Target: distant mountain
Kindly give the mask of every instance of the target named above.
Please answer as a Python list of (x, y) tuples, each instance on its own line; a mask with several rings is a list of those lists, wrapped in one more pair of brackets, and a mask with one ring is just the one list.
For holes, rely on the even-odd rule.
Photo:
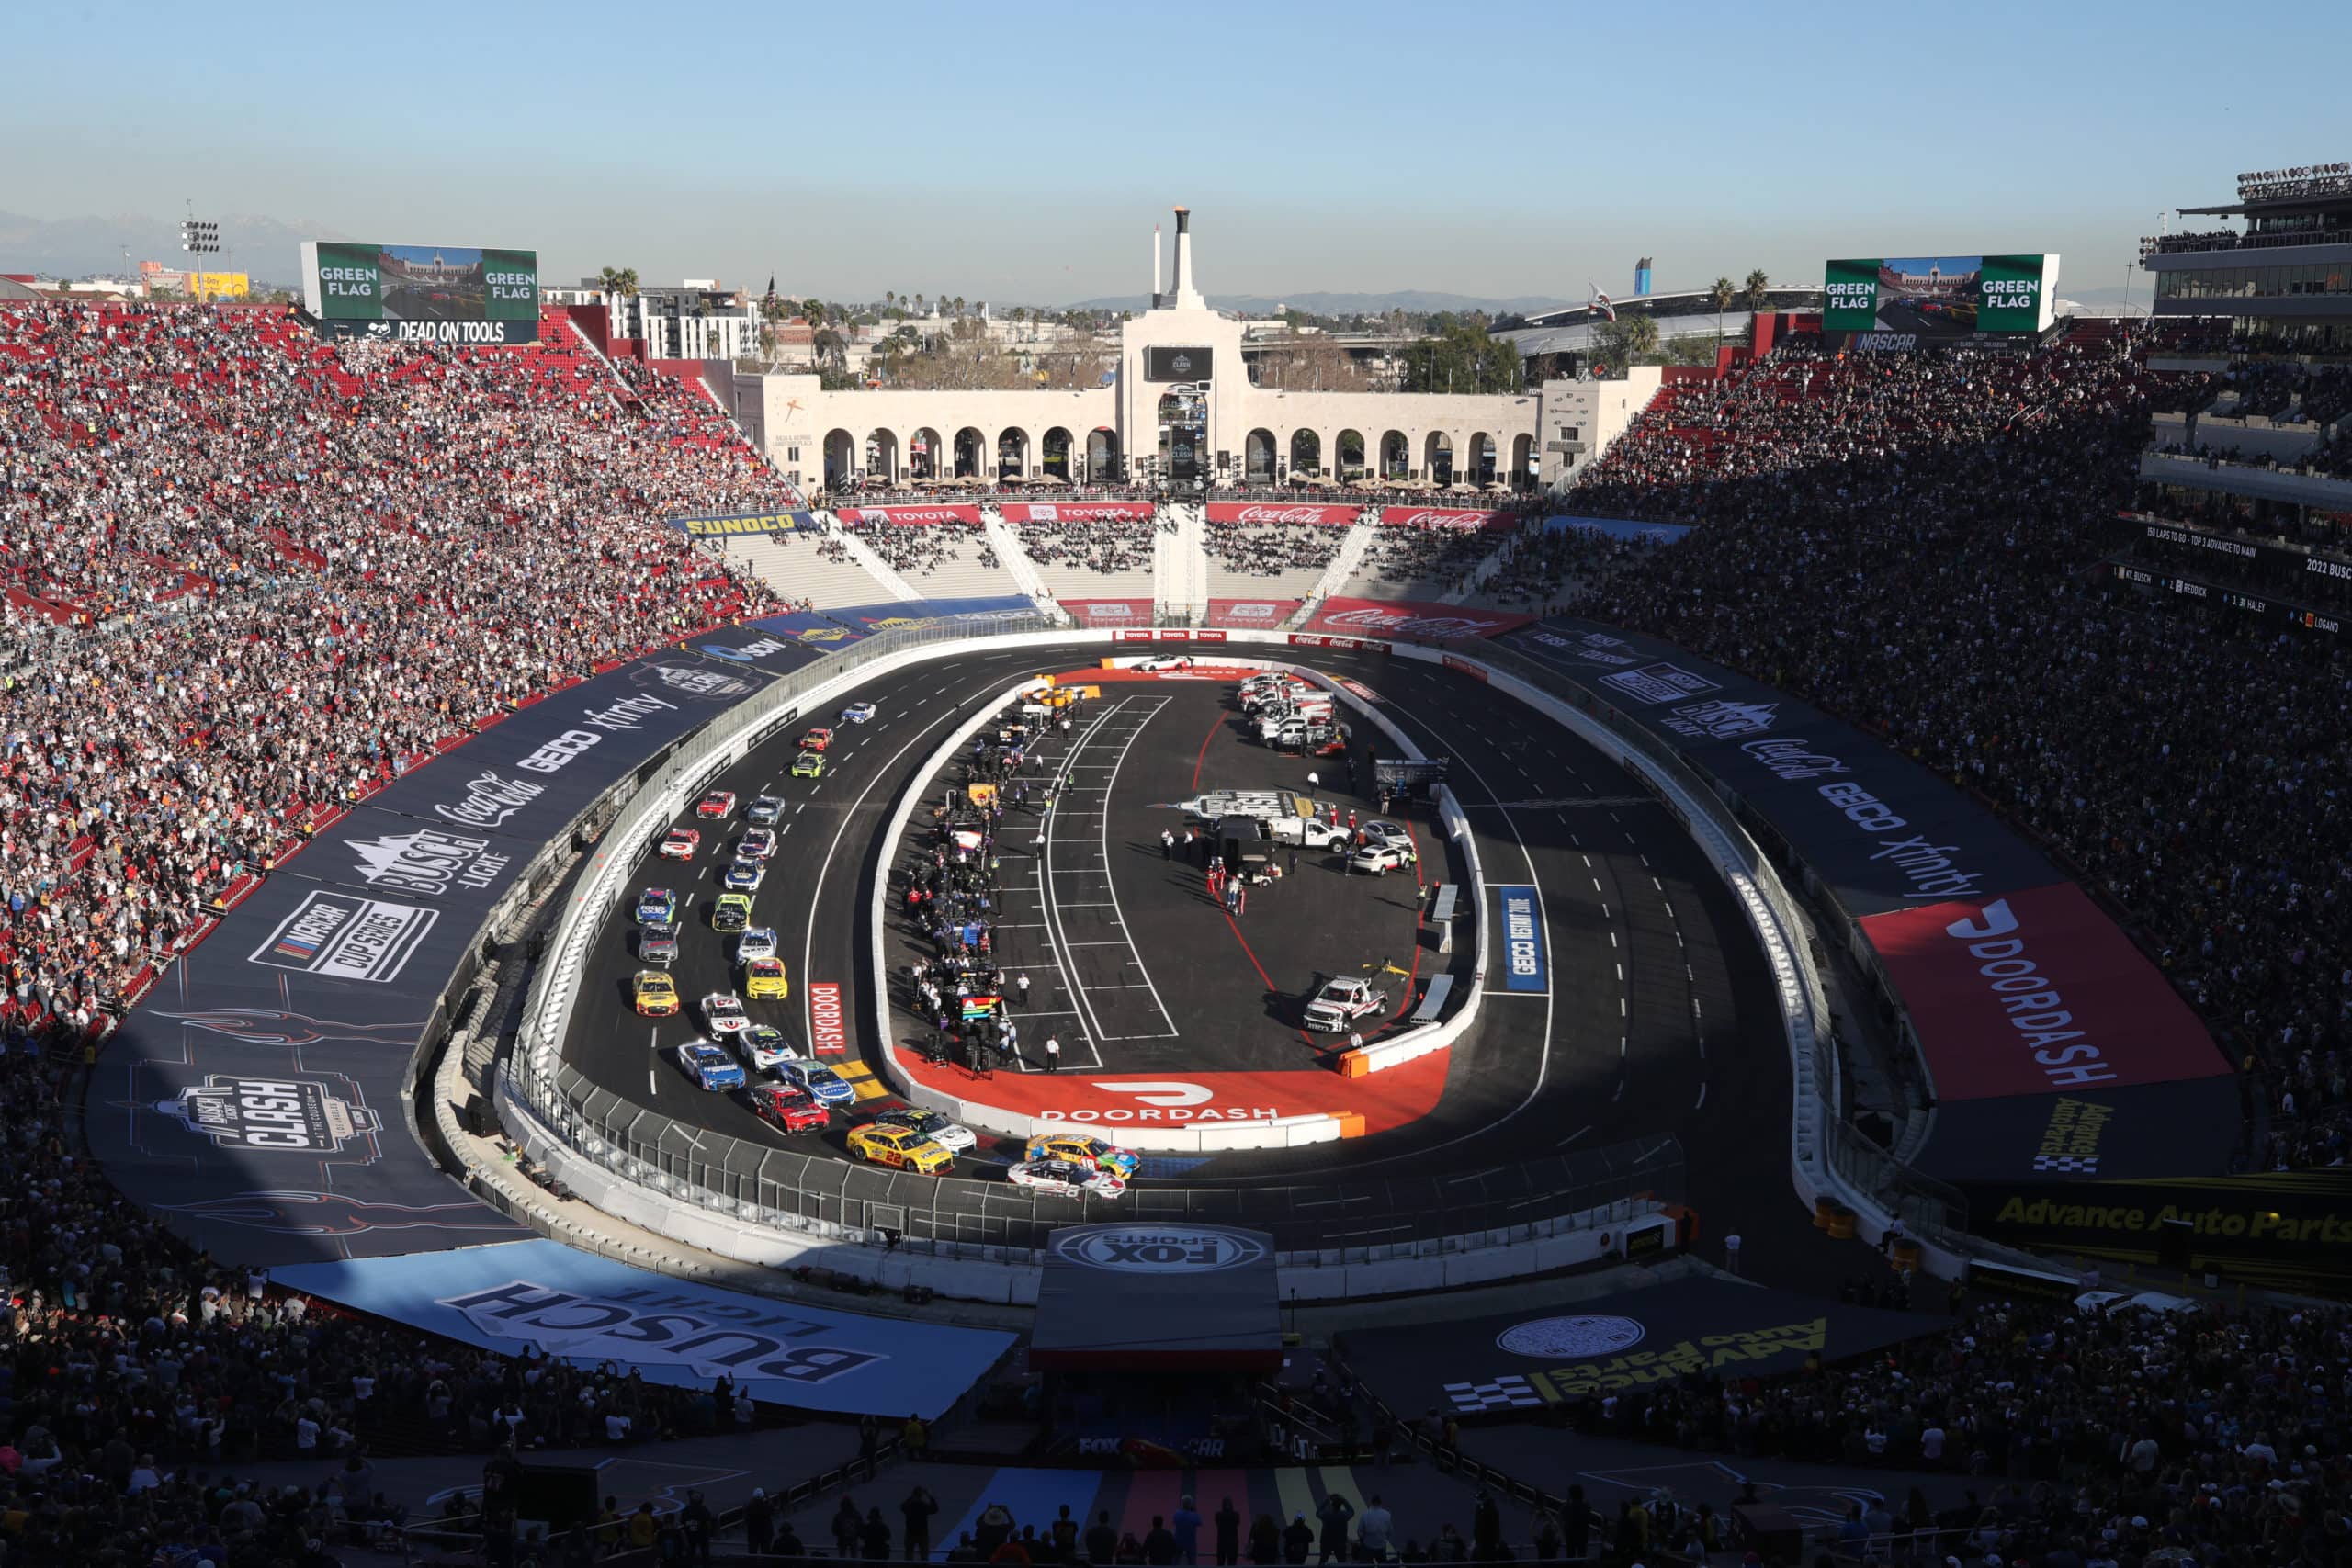
[[(1227, 295), (1207, 296), (1214, 309), (1247, 315), (1270, 315), (1283, 306), (1317, 315), (1339, 316), (1381, 314), (1395, 309), (1415, 313), (1485, 311), (1491, 316), (1510, 312), (1527, 313), (1561, 309), (1575, 302), (1548, 297), (1485, 298), (1427, 290), (1400, 290), (1383, 293), (1307, 292), (1275, 297)], [(1149, 305), (1148, 295), (1098, 298), (1076, 302), (1075, 309), (1141, 311)]]
[[(156, 260), (174, 269), (185, 267), (191, 259), (180, 251), (179, 218), (136, 215), (95, 216), (47, 220), (0, 210), (0, 272), (33, 272), (54, 277), (136, 275), (139, 261)], [(288, 224), (266, 216), (219, 215), (224, 250), (220, 256), (204, 258), (217, 269), (246, 272), (257, 281), (290, 287), (299, 277), (299, 243), (305, 239), (345, 239), (338, 231), (300, 221)]]

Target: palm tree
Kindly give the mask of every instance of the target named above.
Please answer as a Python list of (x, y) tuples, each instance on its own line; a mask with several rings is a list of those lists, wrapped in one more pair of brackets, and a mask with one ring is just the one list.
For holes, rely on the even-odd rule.
[(966, 302), (964, 297), (959, 295), (953, 298), (951, 305), (954, 315), (960, 319), (966, 312)]
[(600, 270), (599, 281), (602, 291), (631, 298), (639, 291), (639, 275), (635, 267), (616, 269), (607, 266)]
[(1710, 287), (1709, 295), (1718, 313), (1718, 339), (1719, 344), (1724, 336), (1723, 320), (1724, 313), (1737, 297), (1737, 288), (1727, 276), (1720, 276)]
[(1770, 284), (1768, 274), (1761, 268), (1751, 271), (1746, 277), (1743, 291), (1745, 301), (1751, 313), (1762, 314), (1768, 307)]
[(845, 360), (845, 343), (840, 333), (830, 327), (819, 329), (813, 335), (812, 348), (820, 363), (831, 363), (838, 367)]
[(806, 321), (813, 327), (822, 326), (827, 320), (826, 309), (822, 301), (812, 298), (802, 302), (801, 313)]

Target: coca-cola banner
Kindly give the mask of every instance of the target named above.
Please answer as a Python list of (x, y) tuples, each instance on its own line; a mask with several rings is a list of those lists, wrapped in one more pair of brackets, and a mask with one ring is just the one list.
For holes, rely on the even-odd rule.
[(1381, 509), (1379, 523), (1383, 527), (1408, 527), (1457, 531), (1505, 530), (1517, 526), (1516, 514), (1487, 510), (1474, 510), (1391, 506)]
[(1091, 627), (1150, 626), (1153, 617), (1153, 604), (1148, 597), (1125, 599), (1057, 599), (1057, 603), (1075, 618), (1080, 626)]
[(2075, 884), (2060, 883), (1991, 897), (1954, 900), (1866, 918), (1860, 924), (1907, 1006), (1940, 1101), (2057, 1094), (2225, 1076), (2232, 1068), (2194, 1013), (2150, 961)]
[(1363, 509), (1355, 506), (1280, 502), (1210, 502), (1206, 505), (1206, 520), (1211, 523), (1262, 525), (1309, 525), (1340, 526), (1353, 525)]
[(1272, 630), (1279, 626), (1296, 612), (1303, 601), (1296, 599), (1211, 598), (1208, 603), (1207, 626), (1220, 628)]
[(1029, 523), (1059, 524), (1150, 518), (1157, 513), (1153, 502), (1126, 501), (1081, 501), (1042, 502), (1004, 502), (999, 508), (1005, 522), (1015, 525)]
[(979, 506), (975, 503), (943, 503), (939, 504), (914, 504), (839, 509), (837, 515), (844, 525), (853, 528), (876, 523), (905, 525), (951, 524), (978, 527), (981, 520)]
[(1525, 614), (1438, 603), (1335, 597), (1326, 599), (1306, 624), (1306, 632), (1430, 643), (1450, 643), (1493, 637), (1532, 623), (1532, 617)]

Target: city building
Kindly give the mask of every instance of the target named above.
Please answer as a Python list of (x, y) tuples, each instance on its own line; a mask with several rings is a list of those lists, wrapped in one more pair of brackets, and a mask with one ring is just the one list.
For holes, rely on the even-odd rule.
[(610, 339), (642, 341), (646, 356), (658, 359), (740, 359), (758, 355), (763, 318), (759, 304), (743, 291), (726, 288), (714, 279), (686, 279), (677, 286), (645, 285), (628, 294), (606, 291), (599, 279), (583, 278), (577, 287), (548, 287), (542, 296), (550, 304), (596, 304), (605, 308)]

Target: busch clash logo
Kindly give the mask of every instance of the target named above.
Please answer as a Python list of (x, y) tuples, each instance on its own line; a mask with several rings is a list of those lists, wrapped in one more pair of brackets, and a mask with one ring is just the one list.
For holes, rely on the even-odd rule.
[(650, 1287), (583, 1294), (518, 1279), (492, 1287), (439, 1299), (435, 1304), (461, 1314), (476, 1333), (490, 1338), (525, 1341), (543, 1353), (589, 1362), (609, 1359), (624, 1365), (683, 1367), (697, 1377), (772, 1378), (800, 1384), (821, 1383), (890, 1358), (882, 1352), (800, 1341), (834, 1331), (836, 1325), (797, 1316), (789, 1311), (706, 1297), (688, 1291)]
[(347, 1098), (322, 1080), (304, 1077), (258, 1078), (211, 1073), (204, 1081), (156, 1104), (155, 1110), (218, 1146), (330, 1157), (356, 1141), (367, 1140), (368, 1159), (376, 1157), (372, 1140), (381, 1125), (379, 1115), (360, 1103), (357, 1088), (347, 1079), (339, 1080), (350, 1090)]
[(1678, 706), (1660, 721), (1662, 728), (1692, 740), (1725, 739), (1771, 729), (1779, 705), (1713, 700)]
[(370, 885), (426, 896), (446, 896), (458, 887), (480, 891), (493, 886), (511, 864), (512, 855), (492, 852), (488, 840), (423, 827), (413, 831), (352, 842), (350, 848), (358, 855), (358, 874)]

